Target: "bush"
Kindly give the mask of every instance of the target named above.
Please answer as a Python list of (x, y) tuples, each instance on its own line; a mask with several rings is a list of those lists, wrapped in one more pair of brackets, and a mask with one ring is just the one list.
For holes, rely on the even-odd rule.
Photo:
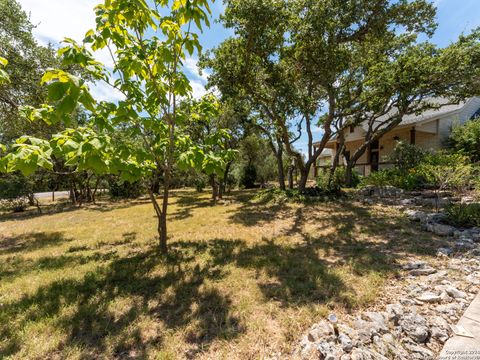
[(12, 173), (10, 174), (4, 174), (0, 175), (0, 199), (15, 199), (23, 197), (27, 197), (33, 193), (33, 183), (26, 177), (19, 173)]
[(480, 203), (473, 203), (469, 204), (452, 204), (446, 207), (445, 211), (447, 216), (447, 221), (453, 225), (458, 226), (467, 227), (471, 227), (480, 226)]
[(197, 192), (201, 192), (205, 189), (206, 185), (206, 182), (204, 178), (202, 177), (197, 179), (196, 179), (195, 183), (195, 187)]
[[(329, 184), (330, 175), (329, 171), (322, 172), (318, 175), (316, 179), (317, 187), (323, 191), (328, 193), (329, 192), (338, 192), (341, 188), (346, 187), (345, 177), (346, 177), (346, 167), (337, 167), (332, 178), (331, 182)], [(352, 176), (353, 187), (357, 187), (360, 182), (360, 177), (354, 170)]]
[(394, 164), (395, 168), (405, 173), (421, 164), (424, 159), (427, 155), (427, 152), (419, 147), (414, 145), (408, 144), (404, 142), (398, 142), (393, 151), (390, 155), (388, 160)]
[(457, 153), (438, 152), (436, 153), (427, 155), (418, 168), (418, 173), (430, 184), (441, 190), (449, 189), (454, 190), (462, 190), (473, 185), (473, 180), (474, 169), (467, 156)]
[(462, 152), (469, 156), (472, 161), (476, 162), (480, 162), (480, 119), (473, 120), (467, 121), (464, 125), (455, 127), (453, 129), (449, 140), (449, 144), (455, 151)]
[(0, 200), (0, 211), (12, 212), (21, 212), (25, 211), (28, 207), (29, 203), (28, 198), (24, 197), (20, 197), (18, 198), (6, 199)]
[(255, 166), (252, 164), (248, 164), (243, 167), (242, 172), (240, 178), (240, 185), (248, 189), (256, 187), (255, 186), (255, 182), (257, 178), (257, 172)]
[(109, 192), (112, 197), (121, 198), (136, 198), (141, 195), (142, 191), (142, 184), (138, 181), (133, 183), (119, 179), (118, 177), (112, 177), (108, 179), (108, 186)]
[(333, 199), (338, 200), (338, 193), (332, 194), (331, 192), (327, 193), (319, 188), (317, 187), (310, 187), (301, 192), (297, 189), (290, 189), (282, 190), (278, 188), (266, 189), (258, 192), (254, 200), (266, 203), (274, 203), (279, 204), (287, 202), (292, 203), (299, 203), (308, 204), (326, 201)]
[(413, 169), (405, 172), (398, 169), (384, 169), (376, 172), (373, 172), (369, 175), (363, 178), (361, 182), (361, 187), (371, 185), (379, 187), (392, 186), (402, 189), (407, 190), (412, 190), (420, 188), (424, 185), (424, 180), (423, 176)]

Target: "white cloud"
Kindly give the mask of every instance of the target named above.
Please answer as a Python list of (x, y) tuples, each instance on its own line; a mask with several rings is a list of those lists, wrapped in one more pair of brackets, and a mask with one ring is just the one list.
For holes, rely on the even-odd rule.
[[(80, 42), (84, 37), (85, 33), (90, 29), (95, 28), (95, 20), (94, 7), (102, 1), (98, 0), (19, 0), (22, 7), (30, 16), (31, 22), (36, 26), (33, 33), (38, 42), (43, 45), (51, 43), (55, 46), (59, 46), (64, 38), (68, 37)], [(186, 69), (190, 79), (194, 97), (198, 98), (207, 93), (205, 86), (209, 75), (205, 72), (200, 73), (198, 66), (198, 59), (194, 58), (187, 58), (184, 62), (184, 68)], [(90, 86), (92, 94), (96, 99), (112, 101), (123, 99), (123, 95), (118, 91), (105, 84), (100, 83)], [(112, 71), (114, 63), (107, 49), (103, 49), (94, 53), (96, 59), (102, 63)]]
[[(56, 46), (60, 45), (64, 38), (71, 38), (79, 42), (83, 40), (85, 33), (90, 29), (95, 28), (95, 20), (94, 7), (101, 1), (97, 0), (51, 0), (47, 1), (37, 0), (19, 0), (24, 10), (30, 14), (31, 22), (36, 26), (32, 32), (40, 44), (45, 45), (51, 43)], [(114, 63), (107, 49), (103, 49), (94, 53), (96, 59), (110, 69), (113, 69)]]
[(207, 91), (205, 88), (205, 87), (201, 81), (196, 80), (192, 80), (191, 79), (190, 84), (192, 88), (192, 94), (195, 99), (201, 98), (201, 97), (207, 93)]
[(197, 59), (189, 57), (183, 61), (184, 65), (184, 66), (192, 76), (196, 77), (197, 79), (201, 79), (202, 81), (207, 82), (208, 80), (208, 73), (204, 71), (203, 70), (201, 74), (198, 65), (198, 59)]
[(85, 33), (90, 29), (95, 27), (95, 15), (93, 9), (99, 2), (99, 0), (18, 0), (25, 11), (30, 14), (31, 21), (36, 27), (33, 32), (38, 41), (44, 45), (50, 42), (58, 44), (66, 37), (79, 41), (83, 39)]
[(92, 95), (97, 101), (102, 101), (115, 102), (126, 99), (125, 96), (118, 90), (105, 83), (99, 82), (94, 84), (90, 84), (90, 91)]

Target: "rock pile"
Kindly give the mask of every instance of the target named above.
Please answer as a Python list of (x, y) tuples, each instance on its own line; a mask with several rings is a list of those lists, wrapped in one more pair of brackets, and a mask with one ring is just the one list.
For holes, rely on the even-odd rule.
[[(443, 223), (445, 216), (443, 213), (428, 213), (418, 210), (409, 209), (404, 212), (410, 220), (420, 222), (425, 230), (444, 237), (453, 236), (456, 241), (454, 246), (455, 250), (475, 250), (472, 254), (478, 256), (480, 253), (480, 228), (476, 227), (468, 229), (462, 229), (449, 225)], [(451, 254), (454, 249), (450, 248), (439, 248), (438, 252), (447, 256)]]
[(307, 334), (302, 339), (296, 355), (304, 359), (336, 360), (417, 359), (434, 359), (444, 344), (452, 334), (450, 325), (457, 322), (470, 302), (478, 291), (480, 282), (480, 260), (467, 258), (463, 257), (450, 259), (442, 270), (435, 269), (424, 262), (412, 262), (404, 265), (402, 270), (409, 284), (398, 293), (397, 302), (388, 304), (381, 312), (367, 311), (354, 318), (348, 318), (340, 323), (324, 320), (312, 326)]
[[(422, 261), (409, 262), (402, 267), (402, 272), (407, 284), (399, 289), (397, 285), (392, 285), (392, 289), (386, 289), (385, 294), (395, 294), (386, 306), (378, 311), (363, 312), (354, 318), (347, 316), (340, 322), (324, 320), (312, 326), (295, 351), (296, 356), (303, 359), (338, 360), (435, 359), (452, 333), (451, 326), (457, 322), (480, 289), (480, 228), (462, 229), (445, 224), (445, 213), (428, 213), (420, 210), (408, 209), (404, 213), (413, 221), (420, 222), (424, 230), (446, 238), (449, 242), (449, 247), (438, 247), (437, 252), (438, 259), (433, 266)], [(364, 189), (363, 196), (402, 195), (394, 189), (389, 188), (386, 194), (375, 188), (371, 187)], [(400, 200), (403, 207), (422, 204), (429, 196), (420, 195), (416, 198)], [(462, 203), (468, 202), (472, 199), (461, 198)]]

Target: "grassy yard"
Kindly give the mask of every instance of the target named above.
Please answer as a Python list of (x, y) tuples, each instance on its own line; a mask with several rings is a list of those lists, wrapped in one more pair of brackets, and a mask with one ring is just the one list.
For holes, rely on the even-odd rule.
[(313, 205), (271, 205), (252, 201), (254, 193), (246, 192), (233, 193), (226, 204), (212, 205), (207, 194), (199, 195), (190, 191), (177, 191), (172, 199), (170, 214), (170, 255), (163, 259), (156, 251), (155, 229), (156, 220), (150, 203), (142, 200), (103, 204), (41, 215), (26, 213), (0, 217), (0, 358), (54, 358), (258, 359), (278, 351), (287, 356), (304, 331), (333, 310), (340, 316), (381, 304), (388, 295), (382, 289), (389, 283), (400, 280), (397, 265), (414, 257), (431, 257), (432, 236), (413, 226), (394, 209), (371, 207), (349, 202), (328, 203)]

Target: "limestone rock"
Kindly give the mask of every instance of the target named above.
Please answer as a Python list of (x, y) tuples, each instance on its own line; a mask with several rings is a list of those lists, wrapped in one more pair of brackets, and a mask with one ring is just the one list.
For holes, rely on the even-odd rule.
[(374, 323), (377, 330), (378, 331), (386, 331), (388, 330), (388, 326), (386, 325), (385, 318), (381, 313), (375, 312), (365, 312), (362, 314), (365, 319), (369, 320), (373, 323)]
[(334, 334), (334, 330), (333, 326), (329, 323), (325, 321), (318, 322), (320, 323), (313, 325), (308, 334), (308, 339), (312, 342), (316, 342), (325, 338), (328, 338), (333, 336)]
[(442, 343), (444, 343), (448, 340), (449, 336), (447, 331), (446, 330), (439, 327), (434, 326), (433, 328), (432, 326), (431, 333), (432, 337), (438, 340)]
[(338, 337), (338, 341), (339, 341), (343, 350), (344, 351), (348, 353), (349, 352), (353, 349), (353, 343), (349, 336), (348, 336), (345, 334), (340, 334)]
[(456, 229), (452, 226), (434, 222), (435, 223), (429, 223), (426, 228), (428, 232), (429, 231), (437, 235), (442, 236), (449, 236), (453, 235)]
[(417, 297), (417, 300), (427, 303), (436, 303), (441, 301), (441, 297), (440, 296), (430, 292), (426, 292), (421, 295), (422, 296)]
[(428, 339), (429, 335), (429, 330), (427, 326), (427, 322), (425, 318), (415, 313), (411, 313), (403, 316), (399, 323), (406, 335), (418, 343), (424, 343)]
[(422, 276), (429, 275), (433, 274), (437, 272), (437, 270), (431, 267), (428, 267), (424, 268), (414, 269), (409, 272), (410, 275), (415, 276)]
[(466, 298), (467, 294), (465, 292), (461, 291), (456, 288), (452, 286), (446, 286), (445, 290), (447, 293), (447, 294), (456, 299), (462, 299)]
[(403, 307), (401, 304), (390, 304), (386, 306), (387, 315), (387, 319), (395, 324), (397, 324), (404, 312)]
[(438, 249), (437, 250), (437, 256), (450, 256), (453, 252), (454, 251), (450, 248), (440, 248)]

